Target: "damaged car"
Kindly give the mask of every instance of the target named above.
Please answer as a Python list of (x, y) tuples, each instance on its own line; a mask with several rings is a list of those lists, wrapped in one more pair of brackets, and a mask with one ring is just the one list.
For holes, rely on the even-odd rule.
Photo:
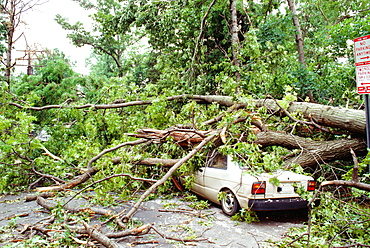
[(205, 167), (201, 167), (195, 174), (195, 180), (191, 191), (196, 194), (214, 203), (221, 205), (224, 213), (231, 216), (238, 212), (240, 208), (245, 208), (257, 211), (264, 211), (287, 210), (307, 208), (308, 201), (304, 199), (298, 194), (298, 190), (311, 192), (315, 190), (316, 185), (314, 179), (310, 176), (303, 175), (288, 171), (281, 170), (273, 173), (264, 173), (257, 175), (248, 174), (248, 170), (242, 167), (229, 156), (215, 153), (208, 158)]

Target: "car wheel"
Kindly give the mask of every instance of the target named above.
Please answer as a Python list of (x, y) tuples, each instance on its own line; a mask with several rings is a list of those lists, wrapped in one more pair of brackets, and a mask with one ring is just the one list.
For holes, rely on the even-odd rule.
[(236, 197), (232, 191), (228, 189), (222, 191), (224, 195), (221, 200), (221, 204), (223, 212), (227, 215), (231, 216), (237, 213), (240, 207), (238, 201)]

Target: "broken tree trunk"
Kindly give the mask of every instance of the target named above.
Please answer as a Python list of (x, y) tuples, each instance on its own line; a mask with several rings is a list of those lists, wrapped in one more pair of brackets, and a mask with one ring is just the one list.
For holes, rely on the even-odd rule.
[(193, 129), (188, 129), (172, 128), (164, 130), (159, 130), (148, 128), (144, 129), (139, 129), (136, 134), (127, 134), (128, 136), (132, 136), (138, 138), (152, 139), (155, 143), (163, 142), (170, 137), (174, 139), (174, 142), (184, 147), (196, 145), (203, 141), (207, 134), (211, 133), (213, 131), (201, 131)]
[[(304, 118), (311, 120), (320, 125), (331, 127), (338, 128), (352, 132), (356, 133), (365, 134), (366, 122), (365, 111), (335, 107), (305, 102), (291, 102), (290, 106), (288, 107), (287, 111), (291, 113), (301, 113)], [(278, 111), (280, 108), (274, 100), (268, 99), (266, 100), (259, 100), (255, 102), (256, 106), (265, 107), (271, 111)]]

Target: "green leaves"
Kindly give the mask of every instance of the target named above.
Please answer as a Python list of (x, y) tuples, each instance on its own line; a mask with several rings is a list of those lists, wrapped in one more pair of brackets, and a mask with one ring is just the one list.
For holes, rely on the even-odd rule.
[(25, 170), (30, 168), (30, 164), (28, 156), (30, 156), (29, 151), (40, 148), (38, 140), (30, 139), (34, 126), (33, 122), (37, 119), (22, 111), (13, 111), (13, 117), (0, 115), (1, 122), (0, 123), (0, 159), (2, 162), (0, 166), (2, 173), (2, 177), (0, 181), (0, 193), (5, 193), (11, 191), (15, 191), (25, 187), (29, 179)]
[[(289, 243), (292, 247), (300, 247), (309, 245), (311, 247), (328, 247), (356, 244), (369, 245), (370, 236), (367, 231), (370, 226), (368, 219), (370, 215), (369, 209), (363, 208), (358, 208), (350, 202), (338, 201), (333, 198), (329, 193), (320, 193), (320, 205), (312, 210), (312, 218), (310, 228), (309, 242), (306, 235), (298, 239), (296, 239), (293, 244)], [(287, 237), (282, 241), (278, 242), (279, 247), (283, 247), (291, 241), (300, 236), (309, 227), (303, 227), (303, 228), (291, 230)]]
[(240, 221), (248, 223), (258, 222), (260, 221), (255, 211), (253, 211), (249, 209), (243, 208), (237, 213), (233, 216), (232, 215), (232, 220), (236, 221)]

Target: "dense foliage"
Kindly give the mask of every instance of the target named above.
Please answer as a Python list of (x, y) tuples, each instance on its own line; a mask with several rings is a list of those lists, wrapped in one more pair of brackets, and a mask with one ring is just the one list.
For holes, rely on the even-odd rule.
[[(92, 16), (93, 30), (86, 30), (81, 23), (71, 24), (63, 17), (57, 16), (56, 20), (65, 29), (70, 31), (69, 37), (76, 46), (88, 45), (94, 48), (92, 72), (89, 76), (79, 75), (73, 71), (73, 65), (61, 52), (56, 52), (43, 59), (33, 75), (14, 76), (10, 91), (5, 80), (0, 85), (0, 167), (2, 174), (0, 193), (11, 193), (54, 183), (53, 176), (67, 181), (87, 164), (90, 159), (104, 150), (134, 139), (126, 135), (144, 127), (162, 129), (180, 124), (205, 129), (228, 127), (229, 141), (220, 149), (227, 153), (243, 154), (249, 159), (245, 162), (257, 173), (263, 170), (273, 171), (283, 166), (282, 158), (289, 152), (280, 146), (263, 149), (250, 143), (237, 143), (239, 135), (246, 135), (249, 140), (254, 140), (254, 134), (245, 132), (251, 127), (251, 113), (254, 109), (242, 109), (230, 112), (216, 104), (201, 105), (193, 101), (167, 101), (166, 97), (180, 94), (229, 95), (242, 102), (247, 99), (271, 97), (282, 100), (282, 107), (295, 100), (306, 101), (311, 91), (314, 100), (320, 103), (353, 108), (361, 108), (362, 99), (356, 94), (351, 40), (370, 32), (370, 14), (366, 0), (347, 1), (305, 0), (296, 5), (305, 43), (305, 66), (297, 60), (296, 29), (292, 22), (292, 14), (284, 1), (272, 0), (237, 2), (239, 44), (231, 43), (231, 14), (228, 1), (140, 1), (100, 0), (93, 2), (79, 0), (82, 7), (95, 11)], [(310, 226), (310, 236), (298, 239), (306, 230), (295, 230), (281, 247), (293, 240), (297, 248), (310, 241), (313, 248), (357, 244), (370, 245), (368, 234), (369, 223), (368, 193), (355, 191), (346, 198), (337, 200), (343, 195), (326, 192), (321, 195), (322, 204), (313, 210)], [(161, 144), (126, 147), (101, 158), (95, 165), (100, 170), (94, 179), (100, 179), (113, 174), (126, 173), (141, 177), (159, 179), (166, 169), (161, 167), (143, 167), (131, 164), (132, 157), (180, 158), (188, 151), (168, 141)], [(124, 198), (131, 196), (133, 192), (147, 187), (145, 183), (118, 177), (104, 182), (95, 189), (99, 196), (114, 191)], [(353, 162), (340, 161), (333, 164), (322, 164), (314, 171), (304, 171), (299, 165), (292, 169), (304, 173), (312, 173), (320, 182), (328, 177), (349, 178)], [(153, 104), (100, 110), (94, 108), (76, 109), (70, 107), (88, 104), (105, 104), (153, 99)], [(262, 108), (255, 114), (267, 119), (271, 129), (281, 131), (296, 125), (287, 118), (273, 117)], [(11, 102), (26, 106), (62, 105), (67, 107), (34, 111), (15, 107)], [(204, 154), (200, 154), (181, 169), (180, 173), (200, 165)], [(338, 139), (341, 135), (319, 133), (311, 134), (314, 140)], [(363, 161), (359, 176), (363, 182), (370, 183), (369, 175), (365, 168), (369, 159)], [(221, 114), (225, 116), (221, 122), (208, 126), (203, 123)], [(237, 45), (239, 66), (232, 64), (232, 49)], [(169, 182), (159, 189), (160, 194), (173, 186)], [(112, 157), (122, 157), (121, 164), (113, 165)], [(245, 117), (248, 121), (233, 124), (238, 117)], [(60, 158), (56, 159), (44, 154), (46, 150)], [(297, 127), (294, 132), (305, 132)]]
[[(90, 31), (85, 30), (82, 23), (70, 24), (66, 20), (59, 16), (57, 20), (66, 29), (71, 31), (69, 36), (76, 45), (91, 45), (101, 56), (101, 62), (106, 61), (117, 68), (118, 75), (132, 75), (132, 70), (141, 71), (139, 84), (154, 83), (161, 90), (169, 88), (176, 92), (199, 94), (232, 94), (237, 91), (264, 97), (267, 93), (281, 99), (285, 85), (291, 85), (301, 98), (305, 99), (308, 91), (312, 91), (315, 100), (325, 103), (344, 104), (355, 96), (351, 93), (354, 86), (352, 48), (348, 41), (365, 34), (369, 29), (366, 1), (353, 1), (341, 3), (306, 1), (297, 6), (301, 16), (301, 27), (304, 34), (306, 65), (298, 63), (295, 36), (296, 30), (292, 22), (292, 15), (284, 1), (263, 1), (259, 3), (252, 1), (237, 4), (239, 32), (238, 57), (240, 65), (236, 67), (232, 65), (231, 51), (230, 14), (228, 1), (215, 2), (207, 1), (200, 2), (194, 1), (181, 2), (177, 1), (162, 2), (128, 1), (123, 5), (118, 1), (98, 1), (96, 5), (83, 6), (97, 11), (91, 16), (95, 28)], [(145, 66), (149, 60), (152, 73), (136, 62), (129, 62), (137, 59), (137, 55), (129, 55), (133, 48), (131, 44), (138, 41), (144, 43), (148, 42), (150, 46), (141, 64)], [(240, 73), (238, 81), (234, 76), (236, 71)]]

